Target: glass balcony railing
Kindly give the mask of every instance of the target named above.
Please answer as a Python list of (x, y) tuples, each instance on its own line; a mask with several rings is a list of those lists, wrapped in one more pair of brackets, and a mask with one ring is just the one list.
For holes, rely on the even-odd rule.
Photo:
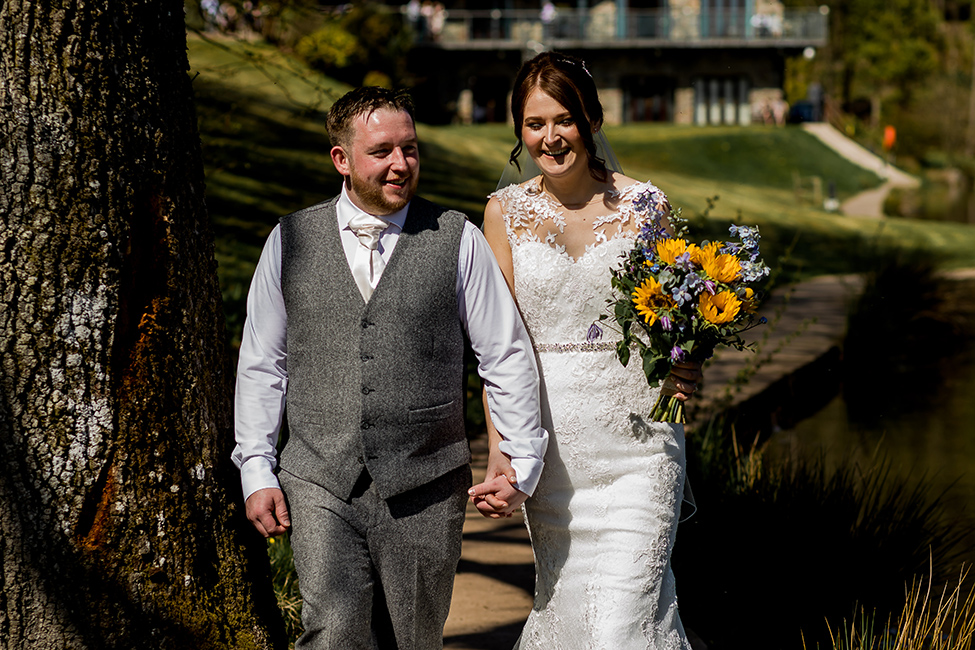
[(418, 19), (414, 25), (418, 42), (436, 44), (447, 48), (478, 47), (520, 47), (532, 42), (553, 46), (562, 45), (582, 46), (631, 45), (706, 44), (710, 42), (733, 46), (785, 43), (800, 45), (825, 45), (828, 33), (828, 9), (784, 9), (773, 13), (761, 14), (733, 8), (712, 8), (697, 12), (677, 9), (631, 10), (617, 12), (614, 6), (606, 4), (609, 10), (591, 9), (578, 10), (564, 9), (544, 19), (537, 10), (446, 10), (435, 20)]

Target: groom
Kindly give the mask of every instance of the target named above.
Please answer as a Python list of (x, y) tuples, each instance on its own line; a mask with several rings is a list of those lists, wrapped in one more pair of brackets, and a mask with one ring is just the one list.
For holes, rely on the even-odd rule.
[[(465, 332), (477, 357), (492, 416), (517, 475), (513, 486), (501, 476), (483, 488), (495, 493), (498, 511), (510, 512), (534, 491), (548, 439), (539, 419), (537, 372), (529, 338), (501, 273), (481, 233), (462, 216), (415, 196), (420, 160), (410, 97), (378, 88), (358, 88), (334, 102), (327, 119), (333, 164), (345, 179), (340, 196), (283, 217), (267, 241), (251, 285), (237, 378), (235, 462), (240, 468), (248, 518), (265, 537), (289, 530), (303, 599), (302, 618), (305, 631), (295, 648), (424, 650), (440, 648), (459, 554), (465, 505), (471, 478), (463, 415), (465, 398), (463, 353)], [(286, 405), (289, 435), (277, 455), (278, 436)]]

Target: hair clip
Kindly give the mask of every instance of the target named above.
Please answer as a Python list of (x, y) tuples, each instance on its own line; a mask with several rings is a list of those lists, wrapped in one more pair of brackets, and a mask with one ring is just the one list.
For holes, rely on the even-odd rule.
[(587, 75), (591, 79), (593, 78), (584, 61), (580, 59), (576, 60), (568, 57), (564, 55), (559, 55), (559, 58), (563, 61), (570, 64), (580, 66)]

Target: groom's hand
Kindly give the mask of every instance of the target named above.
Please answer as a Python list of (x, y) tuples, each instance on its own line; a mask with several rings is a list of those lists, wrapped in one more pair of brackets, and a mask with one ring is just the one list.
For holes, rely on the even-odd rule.
[(266, 488), (257, 491), (250, 495), (245, 504), (247, 518), (265, 538), (283, 534), (291, 527), (290, 519), (283, 492), (277, 488)]
[(527, 499), (528, 495), (515, 488), (512, 484), (513, 478), (502, 475), (473, 486), (468, 492), (476, 508), (483, 516), (496, 519), (512, 516), (513, 511), (519, 508)]

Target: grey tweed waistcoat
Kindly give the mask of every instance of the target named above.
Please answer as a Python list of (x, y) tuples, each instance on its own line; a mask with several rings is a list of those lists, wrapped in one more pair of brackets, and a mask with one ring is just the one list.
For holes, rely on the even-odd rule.
[(381, 498), (389, 498), (430, 481), (470, 461), (463, 419), (463, 334), (456, 295), (457, 263), (465, 217), (414, 196), (396, 247), (369, 302), (365, 303), (350, 272), (337, 227), (334, 198), (281, 218), (282, 254), (282, 288), (287, 316), (287, 411), (290, 435), (280, 455), (280, 467), (301, 478), (323, 487), (339, 498), (348, 498), (365, 465)]

